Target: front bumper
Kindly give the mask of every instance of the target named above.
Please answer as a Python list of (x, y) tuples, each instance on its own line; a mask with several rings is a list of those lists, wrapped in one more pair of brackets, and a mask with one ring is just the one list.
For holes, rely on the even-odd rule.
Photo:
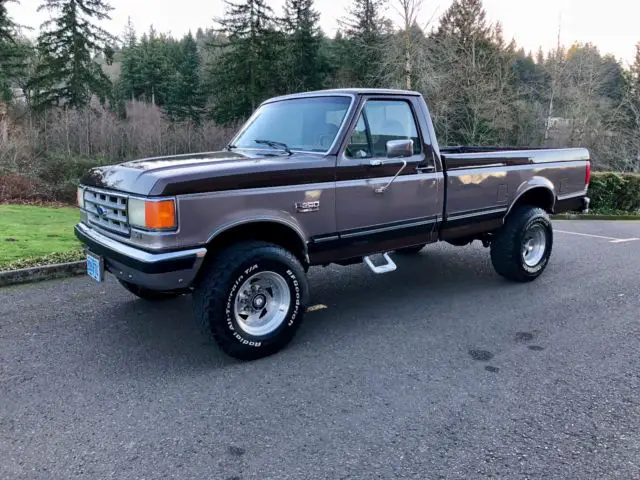
[(85, 246), (87, 250), (104, 258), (105, 264), (105, 269), (118, 278), (130, 283), (153, 290), (164, 291), (186, 289), (192, 284), (204, 260), (207, 250), (203, 248), (159, 253), (152, 253), (126, 245), (104, 235), (99, 232), (81, 223), (75, 226), (75, 235)]

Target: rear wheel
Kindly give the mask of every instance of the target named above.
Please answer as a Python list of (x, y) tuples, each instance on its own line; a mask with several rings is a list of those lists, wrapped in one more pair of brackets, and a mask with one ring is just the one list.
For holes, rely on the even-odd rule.
[(495, 234), (491, 244), (491, 258), (494, 268), (498, 274), (510, 280), (520, 282), (528, 282), (536, 279), (542, 274), (546, 267), (552, 251), (553, 239), (552, 225), (546, 212), (539, 208), (528, 206), (521, 206), (510, 213), (501, 229)]
[(301, 322), (305, 311), (308, 288), (304, 268), (293, 254), (278, 246), (262, 242), (246, 242), (231, 247), (221, 252), (209, 266), (200, 282), (194, 290), (194, 307), (196, 316), (226, 354), (242, 360), (250, 360), (268, 356), (282, 349), (291, 341)]
[(184, 291), (160, 291), (152, 290), (118, 279), (118, 282), (129, 292), (142, 299), (149, 301), (161, 301), (175, 298), (185, 293)]
[(395, 250), (396, 253), (403, 255), (413, 255), (418, 253), (422, 250), (423, 250), (426, 245), (427, 244), (419, 244), (421, 245), (417, 245), (403, 248)]

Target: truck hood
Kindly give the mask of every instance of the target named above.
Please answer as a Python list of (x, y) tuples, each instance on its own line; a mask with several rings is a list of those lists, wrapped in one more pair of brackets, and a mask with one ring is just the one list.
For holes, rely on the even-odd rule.
[(265, 156), (264, 152), (258, 153), (242, 151), (231, 152), (223, 151), (143, 159), (110, 166), (98, 167), (91, 170), (81, 179), (81, 185), (107, 189), (145, 196), (162, 196), (200, 193), (250, 188), (271, 187), (331, 181), (335, 178), (335, 158), (322, 155), (295, 153), (291, 155)]

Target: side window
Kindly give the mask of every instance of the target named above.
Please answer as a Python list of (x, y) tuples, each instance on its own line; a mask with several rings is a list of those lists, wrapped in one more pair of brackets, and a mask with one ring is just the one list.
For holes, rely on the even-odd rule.
[(364, 158), (371, 157), (371, 153), (368, 138), (368, 134), (363, 114), (361, 114), (347, 146), (345, 152), (346, 157), (351, 158)]
[(391, 140), (408, 139), (413, 139), (414, 153), (416, 155), (422, 153), (422, 146), (410, 105), (407, 102), (398, 100), (373, 100), (366, 103), (364, 110), (366, 116), (369, 124), (374, 156), (379, 157), (386, 156), (386, 143)]

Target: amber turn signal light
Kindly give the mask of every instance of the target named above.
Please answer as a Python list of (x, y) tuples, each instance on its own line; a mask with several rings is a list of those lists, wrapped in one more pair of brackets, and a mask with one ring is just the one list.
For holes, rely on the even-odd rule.
[(175, 199), (155, 200), (129, 199), (129, 223), (133, 226), (150, 230), (168, 230), (175, 229), (177, 226)]
[(170, 229), (175, 228), (176, 224), (175, 208), (175, 204), (173, 200), (165, 200), (163, 201), (145, 202), (145, 223), (147, 228), (152, 229)]

